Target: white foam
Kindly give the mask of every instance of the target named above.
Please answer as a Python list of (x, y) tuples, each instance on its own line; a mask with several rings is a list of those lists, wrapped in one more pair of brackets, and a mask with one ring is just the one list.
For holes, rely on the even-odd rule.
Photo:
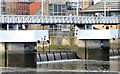
[(110, 56), (111, 61), (113, 59), (114, 59), (118, 60), (120, 57), (120, 56)]
[(75, 61), (79, 61), (79, 59), (72, 59), (68, 60), (60, 60), (50, 61), (38, 62), (36, 63), (39, 64), (43, 64), (56, 63), (62, 62)]

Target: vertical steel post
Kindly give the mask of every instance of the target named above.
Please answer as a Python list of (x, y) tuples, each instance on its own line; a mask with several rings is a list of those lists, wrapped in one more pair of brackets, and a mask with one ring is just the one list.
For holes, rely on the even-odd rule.
[(85, 40), (85, 61), (87, 58), (87, 40)]
[(43, 17), (43, 0), (42, 1), (42, 14), (41, 14)]
[(5, 67), (7, 67), (7, 44), (5, 42)]
[(77, 0), (77, 3), (76, 14), (78, 17), (78, 4), (79, 0)]
[(104, 0), (104, 17), (106, 17), (106, 0)]

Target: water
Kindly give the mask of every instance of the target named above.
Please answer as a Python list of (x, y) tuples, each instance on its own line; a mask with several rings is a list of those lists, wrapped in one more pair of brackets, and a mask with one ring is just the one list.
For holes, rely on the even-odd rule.
[(77, 59), (65, 60), (57, 61), (41, 62), (37, 63), (38, 65), (37, 64), (37, 69), (25, 68), (9, 68), (11, 67), (5, 68), (1, 67), (0, 70), (1, 74), (40, 74), (38, 73), (43, 74), (79, 74), (77, 73), (84, 74), (120, 74), (120, 61), (119, 57), (112, 57), (110, 61), (103, 61), (87, 60), (83, 60)]

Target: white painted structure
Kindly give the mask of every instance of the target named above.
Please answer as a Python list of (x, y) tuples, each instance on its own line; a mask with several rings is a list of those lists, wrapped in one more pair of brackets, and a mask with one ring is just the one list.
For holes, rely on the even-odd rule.
[(91, 16), (46, 16), (32, 15), (0, 15), (0, 24), (117, 24), (119, 23), (118, 19), (119, 21), (120, 17), (114, 17), (116, 16), (108, 17), (103, 17), (97, 16), (99, 17)]
[(118, 32), (120, 31), (116, 30), (78, 30), (78, 33), (77, 38), (80, 39), (107, 39), (118, 38)]
[[(18, 31), (14, 30), (11, 30), (7, 31), (0, 31), (0, 42), (37, 42), (38, 40), (43, 41), (45, 41), (49, 40), (48, 33), (48, 31), (46, 30), (20, 30)], [(45, 36), (46, 36), (46, 37), (45, 38)], [(44, 39), (45, 39), (46, 40), (44, 40)]]

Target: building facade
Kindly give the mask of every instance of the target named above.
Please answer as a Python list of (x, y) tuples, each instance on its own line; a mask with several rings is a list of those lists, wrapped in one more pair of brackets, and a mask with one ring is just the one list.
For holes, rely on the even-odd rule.
[[(79, 11), (79, 14), (83, 16), (103, 16), (101, 17), (106, 16), (120, 16), (120, 1), (118, 0), (107, 0), (106, 2), (106, 6), (105, 8), (104, 1), (105, 0), (101, 0), (101, 1), (92, 6), (90, 6), (90, 7), (83, 10)], [(112, 25), (106, 25), (102, 24), (104, 25), (95, 25), (94, 27), (95, 29), (104, 30), (109, 29), (107, 30), (111, 29), (115, 29), (113, 30), (118, 29), (118, 26), (116, 24)], [(106, 8), (106, 12), (104, 11)]]
[(6, 14), (6, 1), (5, 0), (1, 0), (1, 14)]
[[(1, 0), (0, 3), (0, 15), (6, 15), (7, 11), (6, 4), (6, 0)], [(7, 28), (3, 25), (1, 24), (0, 24), (0, 30), (3, 30)]]

